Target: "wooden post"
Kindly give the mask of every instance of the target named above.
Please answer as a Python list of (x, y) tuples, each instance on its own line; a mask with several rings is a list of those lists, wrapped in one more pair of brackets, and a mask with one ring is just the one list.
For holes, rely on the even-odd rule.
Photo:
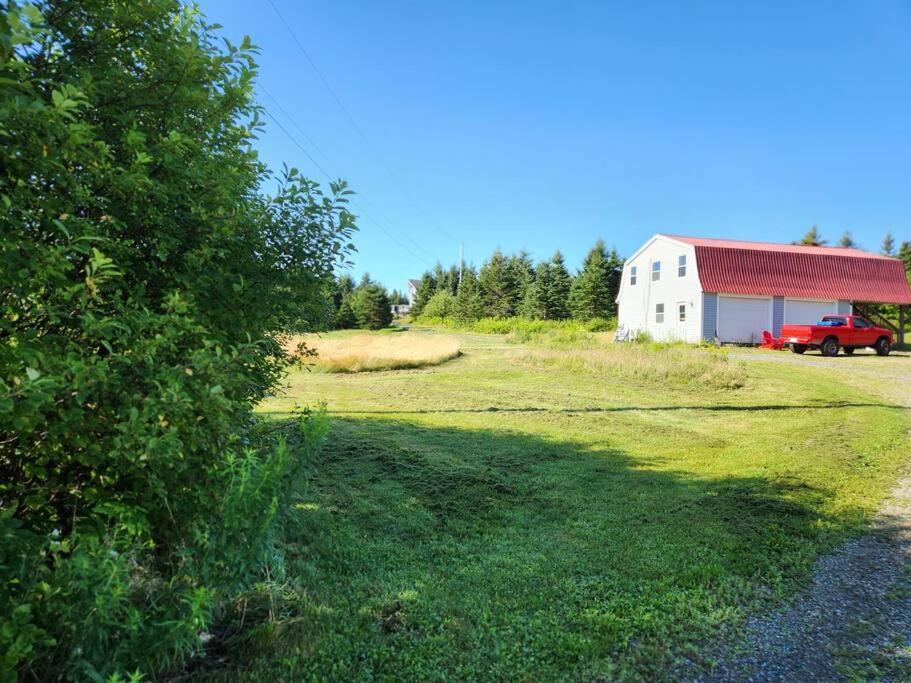
[(900, 304), (899, 309), (899, 325), (898, 338), (899, 344), (904, 345), (905, 341), (905, 312), (906, 306)]

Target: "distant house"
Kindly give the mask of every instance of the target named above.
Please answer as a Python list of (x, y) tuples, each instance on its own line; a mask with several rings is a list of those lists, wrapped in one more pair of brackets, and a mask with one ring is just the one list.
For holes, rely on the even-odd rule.
[(409, 279), (407, 292), (408, 304), (409, 306), (413, 305), (414, 301), (416, 297), (417, 290), (420, 284), (420, 280), (413, 279)]
[(408, 314), (410, 309), (410, 304), (391, 304), (391, 311), (394, 317), (402, 317)]
[(784, 323), (813, 323), (826, 314), (862, 312), (864, 303), (911, 304), (911, 292), (901, 260), (850, 248), (810, 246), (687, 237), (659, 234), (647, 241), (625, 264), (618, 298), (618, 324), (630, 333), (647, 332), (655, 339), (694, 342), (717, 339), (723, 342), (758, 343), (765, 329), (777, 337)]

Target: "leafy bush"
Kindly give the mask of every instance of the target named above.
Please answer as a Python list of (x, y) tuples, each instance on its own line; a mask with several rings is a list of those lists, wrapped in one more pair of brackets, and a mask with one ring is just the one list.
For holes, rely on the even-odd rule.
[(422, 315), (427, 318), (447, 318), (451, 316), (454, 311), (454, 297), (449, 291), (441, 290), (435, 293), (428, 301), (424, 307)]
[(276, 197), (266, 197), (260, 189), (270, 178), (251, 146), (261, 122), (251, 93), (255, 67), (250, 43), (217, 49), (216, 37), (195, 10), (175, 0), (61, 0), (36, 8), (12, 4), (0, 18), (0, 133), (5, 155), (0, 171), (0, 337), (0, 679), (17, 669), (31, 677), (94, 679), (137, 668), (148, 673), (173, 664), (200, 645), (200, 635), (218, 602), (238, 589), (264, 565), (273, 523), (295, 480), (295, 471), (322, 439), (322, 418), (307, 417), (293, 449), (259, 431), (251, 408), (272, 390), (292, 359), (282, 348), (281, 330), (313, 328), (328, 310), (324, 293), (332, 269), (346, 256), (354, 227), (343, 183), (333, 184), (331, 197), (290, 168), (278, 180)]

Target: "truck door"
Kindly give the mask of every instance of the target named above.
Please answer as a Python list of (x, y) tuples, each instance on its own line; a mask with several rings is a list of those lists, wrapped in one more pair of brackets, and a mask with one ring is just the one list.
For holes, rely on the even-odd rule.
[(852, 346), (870, 346), (876, 341), (873, 337), (872, 325), (863, 318), (859, 317), (849, 318), (853, 326), (851, 333), (851, 342)]

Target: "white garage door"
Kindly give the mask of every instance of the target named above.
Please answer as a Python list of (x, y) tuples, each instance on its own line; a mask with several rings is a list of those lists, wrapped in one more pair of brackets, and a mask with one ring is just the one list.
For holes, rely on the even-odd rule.
[(784, 323), (789, 324), (811, 324), (819, 321), (823, 316), (835, 313), (837, 312), (837, 303), (833, 301), (803, 300), (796, 299), (785, 299), (784, 314)]
[(759, 343), (762, 338), (762, 331), (771, 329), (771, 298), (756, 298), (719, 296), (718, 305), (718, 334), (721, 342)]

